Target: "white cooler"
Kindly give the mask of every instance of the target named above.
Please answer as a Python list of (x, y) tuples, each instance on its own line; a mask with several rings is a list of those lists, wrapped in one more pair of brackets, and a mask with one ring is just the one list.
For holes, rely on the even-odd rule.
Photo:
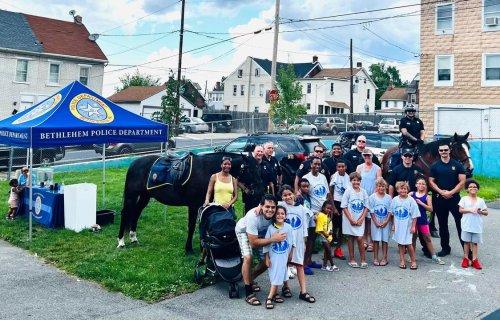
[(83, 229), (89, 228), (96, 223), (96, 194), (97, 188), (95, 184), (87, 183), (80, 183), (82, 184), (64, 185), (64, 212), (65, 228), (78, 232), (79, 232)]

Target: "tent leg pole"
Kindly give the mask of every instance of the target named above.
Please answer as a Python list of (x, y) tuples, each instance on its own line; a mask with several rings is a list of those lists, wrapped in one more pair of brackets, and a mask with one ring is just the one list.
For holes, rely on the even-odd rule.
[(103, 144), (102, 160), (103, 164), (103, 176), (102, 201), (102, 209), (106, 208), (105, 207), (105, 195), (106, 181), (105, 166), (106, 168), (105, 159), (105, 144)]
[(32, 240), (32, 215), (33, 205), (32, 201), (33, 189), (33, 149), (29, 148), (29, 177), (29, 203), (28, 201), (29, 209), (29, 241), (31, 244)]

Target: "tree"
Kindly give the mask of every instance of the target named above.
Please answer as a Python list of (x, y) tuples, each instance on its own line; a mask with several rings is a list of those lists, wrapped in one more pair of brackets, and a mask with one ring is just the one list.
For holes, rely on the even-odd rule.
[(387, 89), (388, 85), (392, 82), (393, 87), (403, 87), (404, 85), (401, 80), (399, 71), (396, 67), (392, 66), (386, 66), (385, 63), (377, 63), (369, 66), (370, 75), (372, 79), (378, 88), (376, 91), (375, 100), (375, 105), (377, 110), (381, 110), (381, 105), (380, 98)]
[(293, 65), (289, 64), (286, 69), (282, 67), (279, 70), (279, 75), (277, 81), (277, 87), (279, 94), (279, 100), (271, 102), (270, 115), (273, 119), (275, 118), (286, 123), (288, 129), (289, 126), (297, 122), (298, 119), (303, 115), (307, 113), (306, 107), (299, 102), (302, 100), (302, 85), (296, 79)]
[(169, 78), (166, 84), (166, 94), (162, 98), (161, 106), (162, 110), (154, 112), (152, 116), (154, 120), (169, 124), (169, 137), (177, 136), (177, 130), (176, 130), (179, 125), (182, 114), (182, 110), (178, 103), (177, 96), (177, 85), (178, 81), (174, 79), (174, 75), (172, 69), (169, 74)]
[(151, 75), (145, 74), (141, 74), (137, 68), (133, 75), (127, 74), (119, 78), (120, 82), (122, 83), (122, 87), (115, 87), (115, 92), (119, 92), (129, 87), (134, 86), (157, 86), (161, 84), (160, 81), (162, 80), (159, 78), (155, 78)]

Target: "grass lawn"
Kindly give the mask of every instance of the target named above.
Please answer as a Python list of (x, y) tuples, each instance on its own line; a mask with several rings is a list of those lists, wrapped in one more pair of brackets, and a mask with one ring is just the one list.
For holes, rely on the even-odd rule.
[[(164, 221), (164, 206), (154, 200), (146, 207), (138, 223), (138, 232), (139, 244), (132, 246), (128, 245), (125, 249), (116, 249), (123, 189), (125, 179), (126, 169), (107, 169), (106, 198), (106, 207), (102, 208), (102, 171), (94, 170), (75, 173), (57, 173), (56, 178), (57, 182), (63, 181), (67, 184), (88, 182), (97, 184), (97, 209), (111, 209), (117, 212), (114, 224), (104, 226), (101, 233), (93, 233), (85, 230), (79, 233), (63, 229), (48, 229), (37, 223), (33, 223), (33, 241), (28, 243), (28, 221), (26, 217), (21, 217), (15, 221), (0, 220), (0, 238), (36, 254), (66, 272), (80, 278), (97, 282), (109, 290), (121, 292), (127, 296), (152, 302), (187, 292), (191, 292), (201, 287), (194, 282), (194, 266), (199, 256), (198, 236), (196, 231), (193, 243), (195, 256), (184, 256), (184, 247), (187, 234), (187, 207), (168, 207), (166, 217)], [(488, 200), (494, 200), (499, 197), (500, 179), (476, 177), (482, 186), (478, 194)], [(0, 186), (5, 199), (0, 207), (7, 214), (8, 181), (1, 181)], [(239, 200), (236, 211), (241, 214), (241, 204)]]

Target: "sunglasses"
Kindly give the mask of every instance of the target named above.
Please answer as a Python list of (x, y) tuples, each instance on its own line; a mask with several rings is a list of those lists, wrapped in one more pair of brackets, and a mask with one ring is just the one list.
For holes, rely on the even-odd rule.
[(318, 153), (322, 153), (325, 151), (321, 150), (314, 150), (314, 152)]
[(449, 149), (438, 149), (439, 152), (448, 152), (451, 150)]
[(356, 142), (361, 143), (365, 143), (367, 142), (363, 140), (359, 140)]
[(404, 154), (403, 157), (410, 158), (414, 157), (413, 156), (412, 154)]

